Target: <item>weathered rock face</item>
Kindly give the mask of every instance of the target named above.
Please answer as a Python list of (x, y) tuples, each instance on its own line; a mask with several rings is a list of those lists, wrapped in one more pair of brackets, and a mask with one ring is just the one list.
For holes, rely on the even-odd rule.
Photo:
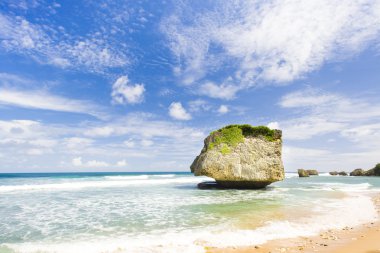
[(303, 169), (298, 169), (298, 173), (299, 177), (309, 177), (309, 175), (307, 171)]
[(217, 183), (223, 187), (232, 188), (262, 188), (273, 182), (279, 181), (284, 179), (284, 167), (281, 159), (282, 149), (281, 130), (271, 130), (265, 127), (254, 127), (247, 125), (232, 125), (218, 130), (212, 133), (205, 139), (203, 148), (199, 156), (197, 156), (190, 168), (193, 173), (197, 176), (207, 176), (215, 179)]
[(365, 176), (380, 176), (380, 164), (377, 164), (376, 167), (365, 172)]
[(375, 166), (375, 167), (371, 169), (366, 171), (362, 169), (356, 169), (350, 173), (350, 176), (380, 176), (380, 163)]
[(337, 176), (338, 174), (338, 172), (336, 171), (332, 171), (334, 172), (329, 172), (329, 174), (333, 176)]
[(342, 171), (338, 173), (338, 175), (343, 176), (348, 176), (347, 172), (343, 171)]
[(317, 170), (313, 169), (311, 170), (306, 170), (307, 173), (311, 176), (318, 176), (319, 174)]
[(350, 173), (350, 176), (365, 176), (366, 172), (365, 170), (361, 169), (356, 169)]

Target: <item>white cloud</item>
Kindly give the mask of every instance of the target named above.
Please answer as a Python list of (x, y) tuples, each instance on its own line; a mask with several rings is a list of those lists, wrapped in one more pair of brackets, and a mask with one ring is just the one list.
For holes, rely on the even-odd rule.
[(133, 148), (135, 146), (135, 142), (131, 140), (127, 140), (122, 143), (129, 148)]
[(109, 165), (109, 164), (103, 161), (94, 160), (90, 160), (86, 162), (84, 162), (82, 161), (82, 157), (77, 157), (72, 159), (72, 165), (76, 167), (86, 167), (91, 168), (104, 167), (108, 167)]
[(94, 141), (94, 140), (86, 138), (78, 137), (71, 137), (69, 138), (65, 138), (63, 142), (67, 147), (69, 149), (75, 149), (82, 150), (87, 147), (91, 145)]
[(223, 99), (230, 100), (235, 98), (236, 94), (241, 88), (237, 86), (230, 84), (224, 84), (218, 85), (212, 82), (207, 82), (203, 84), (202, 84), (199, 89), (199, 94), (201, 95), (205, 95), (214, 98), (218, 98)]
[(87, 167), (108, 167), (109, 165), (109, 164), (103, 161), (93, 160), (88, 161), (85, 165)]
[(280, 126), (278, 122), (271, 122), (269, 123), (268, 123), (267, 127), (271, 129), (280, 129)]
[(108, 126), (103, 126), (101, 127), (97, 127), (89, 129), (84, 132), (84, 135), (92, 137), (107, 137), (111, 135), (115, 131), (112, 127)]
[(229, 110), (228, 106), (224, 105), (221, 105), (218, 110), (218, 113), (221, 114), (225, 114), (229, 112)]
[(48, 153), (44, 150), (42, 149), (32, 148), (34, 149), (29, 149), (25, 152), (29, 155), (42, 155)]
[(51, 139), (34, 139), (36, 140), (31, 140), (29, 143), (32, 145), (40, 147), (49, 148), (56, 146), (58, 144), (57, 140)]
[(201, 99), (199, 99), (191, 101), (188, 103), (189, 107), (189, 111), (192, 112), (198, 112), (202, 110), (203, 111), (209, 111), (211, 109), (211, 105), (206, 101)]
[(112, 87), (112, 91), (111, 95), (112, 97), (112, 101), (117, 104), (135, 104), (143, 102), (145, 89), (143, 84), (131, 84), (127, 76), (120, 76), (115, 82)]
[(140, 142), (143, 147), (149, 147), (153, 145), (155, 143), (151, 140), (147, 139), (142, 139), (144, 140), (140, 140), (142, 141)]
[(290, 140), (306, 140), (316, 136), (318, 136), (330, 133), (338, 132), (343, 129), (347, 127), (347, 124), (342, 122), (338, 120), (336, 121), (324, 116), (310, 115), (311, 116), (306, 116), (299, 118), (290, 119), (286, 121), (280, 123), (282, 127), (283, 133), (283, 138)]
[(291, 93), (286, 95), (281, 99), (280, 104), (283, 107), (287, 108), (306, 107), (313, 107), (321, 105), (328, 103), (332, 103), (337, 100), (337, 102), (341, 99), (339, 96), (330, 94), (324, 94), (321, 92), (314, 89), (309, 88), (309, 89), (304, 90)]
[(83, 162), (82, 164), (82, 158), (81, 157), (77, 157), (72, 159), (72, 164), (75, 166), (82, 166)]
[[(45, 171), (55, 168), (59, 171), (69, 171), (81, 167), (100, 171), (108, 165), (107, 170), (117, 170), (123, 166), (117, 166), (117, 161), (127, 160), (129, 167), (134, 169), (143, 168), (157, 170), (180, 169), (173, 164), (168, 167), (159, 167), (160, 161), (175, 160), (184, 168), (184, 164), (189, 164), (202, 147), (202, 141), (205, 137), (205, 129), (199, 129), (185, 126), (178, 122), (159, 120), (155, 115), (136, 113), (120, 118), (116, 118), (107, 122), (101, 121), (87, 121), (76, 124), (49, 124), (42, 122), (26, 120), (0, 121), (0, 152), (3, 156), (1, 171), (27, 171), (33, 169), (27, 165), (34, 164), (38, 170)], [(98, 128), (113, 129), (107, 136), (101, 135), (86, 137), (86, 133)], [(172, 150), (169, 155), (167, 150)], [(151, 164), (157, 164), (156, 168)], [(63, 163), (59, 161), (70, 161)]]
[(357, 168), (371, 169), (379, 162), (378, 154), (379, 150), (357, 150), (353, 152), (339, 150), (339, 151), (327, 149), (298, 147), (285, 145), (283, 148), (283, 156), (284, 166), (286, 171), (295, 171), (300, 168), (315, 169), (326, 172), (331, 171), (344, 171), (349, 172)]
[(180, 120), (189, 120), (191, 119), (191, 115), (185, 110), (180, 102), (173, 102), (169, 107), (169, 114), (172, 118)]
[[(303, 90), (297, 91), (283, 96), (279, 104), (283, 107), (297, 110), (297, 116), (292, 119), (280, 122), (284, 132), (284, 138), (302, 140), (311, 138), (314, 136), (330, 133), (342, 133), (344, 137), (352, 136), (348, 133), (356, 132), (356, 130), (351, 131), (350, 128), (357, 129), (358, 126), (364, 126), (358, 129), (367, 129), (369, 124), (377, 123), (380, 116), (380, 105), (362, 98), (350, 99), (341, 95), (323, 92), (323, 91), (308, 88)], [(305, 111), (300, 112), (298, 109), (305, 109)]]
[(128, 165), (127, 164), (126, 160), (119, 160), (121, 161), (117, 161), (116, 166), (120, 167), (124, 167)]
[[(49, 64), (64, 68), (70, 67), (75, 68), (81, 68), (87, 71), (103, 73), (106, 68), (122, 67), (128, 65), (129, 60), (125, 53), (127, 52), (125, 43), (121, 43), (115, 44), (116, 40), (109, 39), (114, 35), (109, 31), (103, 29), (101, 33), (96, 31), (82, 36), (71, 34), (63, 26), (57, 26), (52, 23), (46, 22), (42, 25), (32, 22), (21, 16), (16, 16), (0, 14), (0, 39), (1, 37), (0, 49), (7, 51), (16, 53), (27, 56), (41, 64)], [(44, 16), (44, 11), (39, 13)]]
[(285, 145), (284, 150), (284, 160), (287, 170), (295, 170), (301, 167), (307, 166), (324, 170), (351, 170), (358, 167), (369, 168), (379, 162), (378, 158), (375, 154), (380, 152), (380, 105), (377, 101), (377, 97), (371, 97), (370, 93), (363, 97), (349, 98), (340, 94), (324, 92), (324, 91), (308, 88), (285, 95), (280, 101), (279, 105), (286, 109), (291, 110), (291, 113), (286, 113), (286, 119), (277, 123), (281, 125)]
[(3, 88), (0, 87), (0, 104), (9, 106), (13, 106), (25, 108), (47, 110), (87, 114), (97, 117), (101, 118), (105, 118), (105, 115), (100, 107), (88, 101), (71, 99), (51, 94), (45, 91), (33, 90), (23, 91), (11, 89)]
[[(175, 73), (181, 78), (183, 83), (204, 83), (200, 89), (203, 94), (217, 98), (233, 99), (237, 90), (257, 85), (289, 82), (303, 77), (307, 74), (318, 69), (325, 63), (331, 61), (338, 61), (356, 54), (371, 46), (378, 44), (380, 29), (380, 2), (369, 0), (358, 1), (340, 0), (305, 1), (299, 0), (289, 1), (276, 0), (268, 1), (212, 2), (208, 8), (192, 7), (192, 1), (186, 2), (177, 8), (177, 12), (162, 21), (161, 30), (166, 34), (172, 54), (177, 57), (178, 62)], [(207, 82), (216, 72), (222, 80), (217, 84)]]

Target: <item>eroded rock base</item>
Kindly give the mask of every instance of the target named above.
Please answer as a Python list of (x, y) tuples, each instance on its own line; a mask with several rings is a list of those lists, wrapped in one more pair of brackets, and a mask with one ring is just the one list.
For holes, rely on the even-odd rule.
[(202, 182), (197, 185), (199, 189), (262, 189), (266, 187), (266, 186), (270, 184), (270, 182), (249, 182), (235, 181), (237, 182), (231, 181), (216, 181), (218, 182), (212, 181), (208, 181), (206, 182)]

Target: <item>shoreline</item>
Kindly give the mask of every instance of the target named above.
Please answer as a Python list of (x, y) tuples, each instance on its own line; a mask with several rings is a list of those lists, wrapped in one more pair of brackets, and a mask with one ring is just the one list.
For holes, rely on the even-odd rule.
[(332, 229), (321, 232), (318, 236), (292, 238), (269, 241), (261, 245), (256, 245), (244, 247), (211, 248), (206, 248), (204, 252), (211, 253), (291, 253), (299, 252), (306, 253), (312, 252), (329, 253), (380, 253), (380, 196), (378, 194), (372, 197), (379, 215), (378, 216), (376, 221), (370, 223), (366, 223), (355, 227), (346, 227), (342, 229)]

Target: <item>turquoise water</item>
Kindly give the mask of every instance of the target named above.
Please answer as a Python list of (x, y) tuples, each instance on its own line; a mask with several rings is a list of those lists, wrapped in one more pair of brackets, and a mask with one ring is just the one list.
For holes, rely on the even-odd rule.
[(273, 184), (264, 190), (198, 190), (196, 184), (208, 178), (194, 176), (188, 173), (81, 173), (43, 174), (0, 174), (0, 252), (190, 252), (203, 252), (205, 246), (238, 246), (258, 244), (273, 239), (315, 234), (324, 229), (358, 225), (376, 219), (377, 215), (371, 196), (380, 192), (380, 178), (340, 177), (321, 176), (301, 179), (288, 172), (285, 181)]

